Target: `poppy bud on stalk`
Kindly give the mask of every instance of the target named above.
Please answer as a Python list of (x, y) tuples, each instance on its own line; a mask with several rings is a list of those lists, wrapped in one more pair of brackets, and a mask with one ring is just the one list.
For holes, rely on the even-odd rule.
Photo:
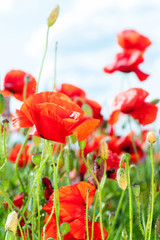
[(117, 182), (119, 186), (122, 190), (125, 190), (128, 184), (127, 179), (127, 175), (125, 169), (121, 168), (119, 168), (117, 172)]
[(47, 20), (48, 26), (49, 27), (50, 27), (56, 22), (59, 12), (59, 7), (57, 4), (51, 12)]
[(18, 216), (16, 212), (14, 211), (12, 212), (8, 215), (7, 220), (5, 226), (5, 231), (10, 231), (14, 233), (14, 237), (16, 235), (17, 227), (18, 220)]
[(140, 185), (136, 183), (132, 186), (133, 192), (133, 194), (137, 197), (139, 197), (140, 193)]
[(147, 135), (147, 141), (151, 144), (155, 143), (157, 139), (155, 133), (153, 132), (148, 132)]
[(69, 232), (70, 228), (70, 224), (66, 222), (65, 222), (63, 223), (62, 223), (60, 227), (60, 231), (62, 235), (63, 236), (67, 234)]
[(79, 145), (80, 149), (84, 149), (86, 145), (86, 140), (82, 140), (84, 141), (79, 141)]
[(108, 156), (108, 146), (106, 142), (104, 140), (100, 145), (100, 155), (103, 160), (107, 160)]

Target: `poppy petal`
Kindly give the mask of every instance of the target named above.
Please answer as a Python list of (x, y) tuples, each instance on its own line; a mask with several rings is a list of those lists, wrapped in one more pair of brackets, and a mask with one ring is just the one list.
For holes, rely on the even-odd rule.
[(140, 81), (142, 81), (146, 80), (149, 76), (149, 74), (147, 74), (141, 71), (140, 69), (136, 68), (135, 68), (134, 72), (135, 72)]

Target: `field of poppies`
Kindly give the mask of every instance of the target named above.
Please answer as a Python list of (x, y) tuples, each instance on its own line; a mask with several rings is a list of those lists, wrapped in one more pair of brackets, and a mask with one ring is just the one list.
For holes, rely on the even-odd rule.
[[(160, 157), (157, 131), (152, 126), (157, 117), (159, 99), (147, 100), (149, 93), (142, 88), (130, 88), (119, 93), (115, 96), (111, 106), (108, 120), (102, 113), (102, 106), (97, 102), (87, 97), (87, 93), (82, 89), (71, 84), (64, 83), (57, 87), (56, 70), (56, 56), (57, 52), (55, 47), (55, 72), (53, 87), (50, 91), (39, 91), (39, 85), (46, 55), (50, 28), (55, 24), (59, 11), (59, 6), (55, 6), (48, 18), (48, 27), (44, 52), (38, 78), (36, 80), (30, 73), (15, 69), (6, 73), (0, 93), (0, 214), (0, 240), (31, 240), (133, 240), (141, 239), (148, 240), (160, 238)], [(119, 71), (127, 75), (134, 72), (139, 81), (147, 81), (149, 74), (142, 72), (139, 67), (144, 61), (144, 54), (152, 43), (149, 38), (134, 30), (128, 29), (117, 34), (117, 43), (121, 48), (121, 52), (117, 53), (113, 61), (102, 68), (106, 74), (114, 74), (115, 71)], [(10, 98), (21, 100), (21, 106), (14, 114), (10, 113)], [(123, 123), (121, 131), (122, 135), (117, 134), (116, 130), (119, 122)]]

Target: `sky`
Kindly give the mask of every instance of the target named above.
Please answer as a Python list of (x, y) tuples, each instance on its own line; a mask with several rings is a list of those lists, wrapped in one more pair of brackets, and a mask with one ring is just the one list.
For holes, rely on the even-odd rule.
[[(160, 85), (159, 81), (160, 71), (160, 0), (97, 0), (61, 0), (57, 1), (45, 0), (0, 0), (0, 27), (1, 31), (0, 36), (0, 74), (2, 83), (6, 73), (12, 69), (20, 69), (32, 74), (37, 80), (45, 47), (45, 43), (47, 28), (47, 18), (50, 12), (57, 3), (60, 8), (59, 16), (55, 24), (50, 28), (48, 49), (42, 74), (40, 85), (40, 90), (52, 90), (53, 86), (54, 68), (54, 56), (55, 42), (58, 41), (57, 60), (57, 87), (64, 83), (71, 83), (84, 89), (87, 93), (87, 97), (99, 102), (103, 107), (104, 114), (109, 114), (109, 107), (115, 95), (116, 94), (131, 87), (140, 87), (146, 89), (150, 94), (148, 100), (160, 97)], [(125, 29), (133, 29), (143, 34), (151, 39), (152, 44), (147, 50), (145, 54), (145, 62), (141, 64), (141, 70), (151, 75), (145, 82), (140, 82), (134, 73), (124, 74), (117, 72), (111, 75), (105, 74), (103, 70), (104, 66), (112, 62), (115, 55), (121, 50), (116, 41), (116, 34)]]

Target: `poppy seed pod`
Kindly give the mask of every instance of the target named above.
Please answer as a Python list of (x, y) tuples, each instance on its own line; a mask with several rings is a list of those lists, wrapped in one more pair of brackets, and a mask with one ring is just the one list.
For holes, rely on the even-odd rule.
[(125, 169), (121, 168), (119, 168), (117, 172), (117, 182), (119, 186), (122, 190), (125, 190), (128, 184), (127, 177), (127, 175)]
[(11, 231), (15, 234), (14, 235), (16, 234), (18, 219), (18, 216), (16, 212), (14, 211), (12, 212), (8, 215), (7, 220), (5, 226), (5, 231)]
[(50, 27), (54, 24), (57, 19), (59, 12), (59, 7), (60, 6), (56, 5), (51, 12), (47, 20), (48, 26), (49, 27)]
[(104, 140), (100, 145), (100, 155), (103, 160), (106, 160), (108, 157), (108, 146), (106, 142)]
[(147, 135), (147, 141), (151, 144), (155, 143), (157, 138), (156, 137), (156, 136), (154, 132), (148, 132)]
[(67, 234), (69, 232), (70, 228), (70, 224), (66, 222), (63, 222), (60, 227), (60, 231), (62, 235), (63, 236)]

